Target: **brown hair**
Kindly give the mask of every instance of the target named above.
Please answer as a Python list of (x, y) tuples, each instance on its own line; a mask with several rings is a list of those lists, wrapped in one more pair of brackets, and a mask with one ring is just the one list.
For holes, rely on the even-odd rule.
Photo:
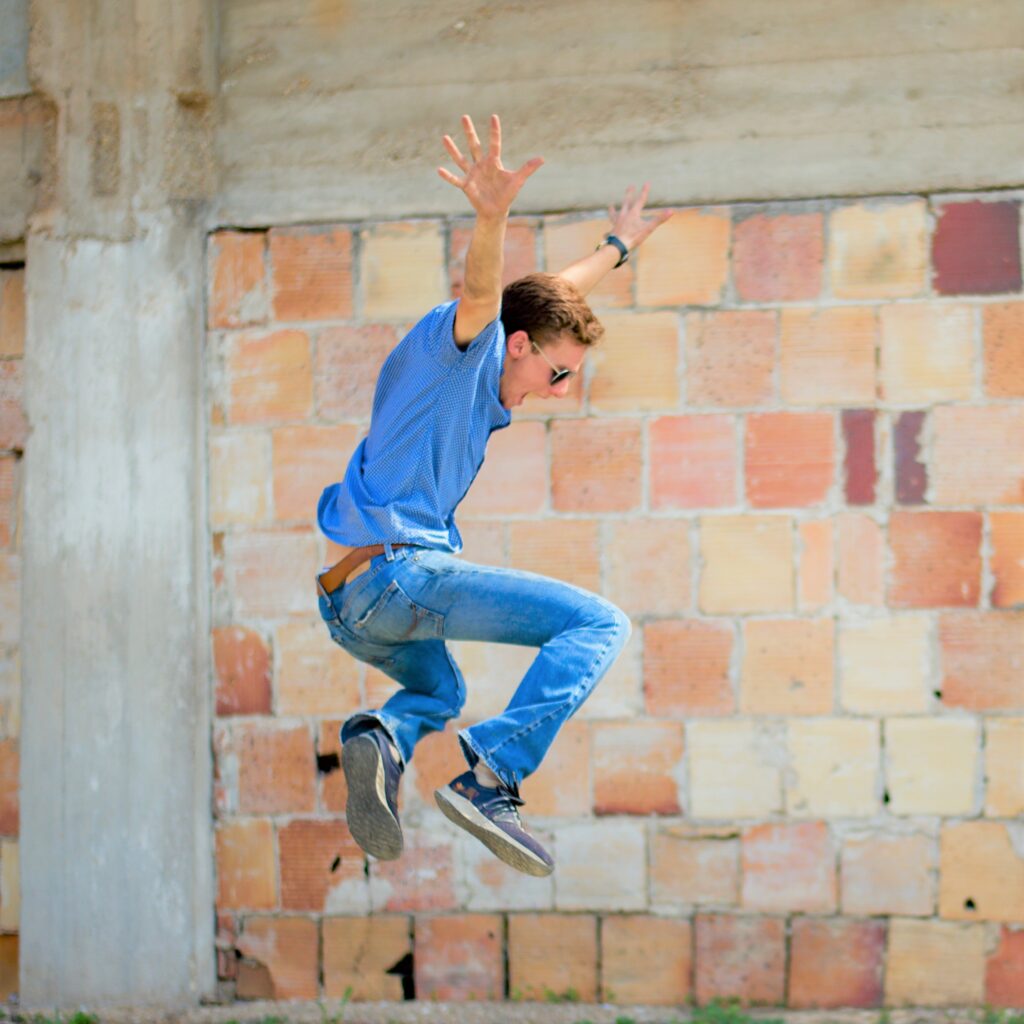
[(568, 281), (557, 275), (546, 273), (533, 273), (511, 283), (504, 289), (502, 297), (501, 319), (507, 337), (522, 329), (539, 345), (555, 340), (561, 333), (570, 332), (581, 345), (593, 345), (603, 336), (604, 329), (578, 290)]

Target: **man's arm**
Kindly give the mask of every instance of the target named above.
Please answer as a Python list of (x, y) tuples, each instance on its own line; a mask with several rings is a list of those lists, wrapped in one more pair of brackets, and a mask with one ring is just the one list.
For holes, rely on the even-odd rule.
[[(628, 188), (621, 208), (609, 207), (610, 234), (618, 237), (631, 253), (661, 224), (670, 218), (674, 211), (662, 210), (645, 218), (643, 212), (650, 187), (646, 183), (638, 196), (632, 185)], [(607, 244), (559, 272), (559, 276), (571, 282), (582, 295), (586, 295), (620, 260), (620, 252), (613, 244)]]
[(515, 171), (506, 170), (501, 163), (501, 129), (497, 114), (491, 117), (488, 153), (484, 154), (471, 118), (466, 114), (462, 120), (471, 159), (467, 159), (448, 135), (443, 136), (445, 148), (465, 177), (460, 178), (443, 168), (437, 168), (442, 179), (463, 191), (476, 212), (476, 220), (466, 259), (463, 289), (456, 310), (453, 340), (463, 349), (489, 324), (497, 317), (500, 310), (502, 287), (503, 251), (509, 208), (524, 183), (543, 163), (542, 158), (534, 158)]

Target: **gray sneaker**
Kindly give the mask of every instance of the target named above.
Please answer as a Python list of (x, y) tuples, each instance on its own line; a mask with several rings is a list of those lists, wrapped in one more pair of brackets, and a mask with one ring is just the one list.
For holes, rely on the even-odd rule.
[(342, 763), (348, 787), (346, 810), (347, 825), (354, 839), (365, 852), (381, 860), (396, 860), (403, 851), (403, 839), (397, 808), (399, 782), (403, 769), (392, 753), (389, 739), (383, 729), (375, 728), (354, 736), (342, 745)]

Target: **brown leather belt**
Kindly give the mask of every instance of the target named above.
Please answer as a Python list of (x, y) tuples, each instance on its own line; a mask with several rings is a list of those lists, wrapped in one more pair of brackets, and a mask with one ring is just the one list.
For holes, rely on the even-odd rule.
[[(385, 544), (379, 544), (354, 548), (349, 552), (337, 563), (318, 577), (321, 586), (328, 595), (332, 594), (344, 584), (355, 569), (377, 556), (385, 552)], [(394, 549), (413, 545), (402, 543), (395, 543), (390, 546)]]

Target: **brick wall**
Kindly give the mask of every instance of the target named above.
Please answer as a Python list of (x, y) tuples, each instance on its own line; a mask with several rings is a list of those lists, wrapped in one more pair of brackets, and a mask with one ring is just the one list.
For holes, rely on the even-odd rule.
[[(1003, 195), (712, 207), (682, 211), (591, 296), (609, 331), (574, 393), (561, 404), (531, 400), (493, 441), (486, 465), (460, 512), (467, 558), (548, 573), (606, 594), (634, 618), (632, 643), (524, 788), (526, 818), (551, 845), (559, 866), (550, 880), (518, 876), (440, 818), (431, 794), (461, 767), (452, 730), (423, 741), (402, 784), (407, 851), (399, 862), (367, 864), (345, 828), (337, 727), (348, 711), (384, 700), (392, 683), (333, 648), (316, 614), (312, 572), (333, 555), (313, 525), (320, 488), (339, 477), (368, 420), (375, 374), (389, 349), (425, 310), (459, 291), (468, 225), (438, 221), (219, 232), (210, 238), (208, 344), (217, 775), (215, 798), (220, 973), (242, 996), (402, 998), (404, 970), (420, 998), (493, 998), (573, 993), (586, 1000), (669, 1003), (725, 997), (792, 1005), (1024, 1004), (1024, 405), (1024, 328), (1018, 199)], [(507, 276), (559, 267), (591, 249), (604, 228), (597, 216), (518, 219), (509, 230)], [(453, 644), (469, 686), (466, 722), (500, 710), (532, 655), (527, 649)]]
[(24, 269), (0, 268), (0, 1002), (18, 989), (18, 928), (20, 913), (19, 872), (19, 798), (20, 670), (19, 652), (20, 632), (20, 505), (21, 461), (27, 436), (27, 423), (23, 409), (22, 380), (25, 328), (24, 303)]

